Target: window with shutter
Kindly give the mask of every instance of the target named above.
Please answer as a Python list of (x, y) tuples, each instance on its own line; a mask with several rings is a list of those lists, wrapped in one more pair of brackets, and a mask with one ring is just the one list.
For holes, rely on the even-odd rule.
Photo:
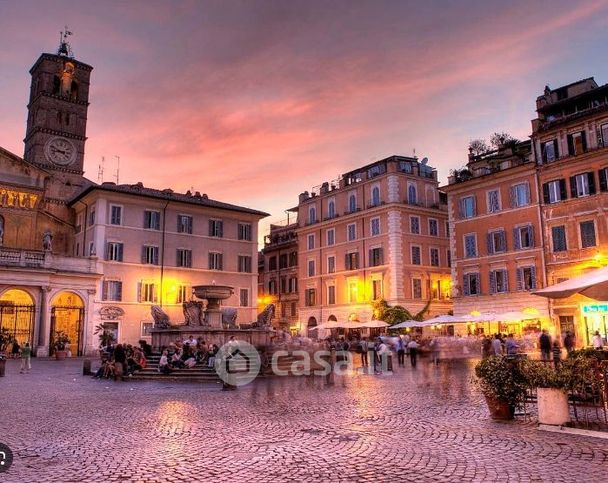
[(487, 251), (488, 255), (492, 255), (494, 252), (494, 244), (493, 233), (489, 232), (491, 233), (487, 233)]
[(465, 235), (464, 239), (465, 251), (465, 257), (468, 258), (476, 257), (477, 255), (476, 237), (475, 234), (468, 234), (470, 235)]
[(553, 252), (557, 252), (566, 251), (567, 249), (565, 226), (556, 226), (552, 228), (552, 232)]
[(592, 195), (596, 193), (596, 189), (595, 182), (594, 172), (588, 172), (587, 175), (588, 180), (587, 180), (589, 188), (589, 194)]
[[(598, 173), (599, 177), (599, 183), (600, 191), (604, 192), (608, 191), (608, 166), (607, 168), (600, 169)], [(608, 142), (608, 139), (605, 141)]]
[(516, 271), (516, 287), (517, 291), (519, 291), (523, 290), (523, 269), (521, 268), (517, 268)]
[(497, 290), (496, 271), (490, 271), (489, 275), (490, 289), (490, 293), (493, 294), (497, 292)]
[(514, 249), (518, 251), (521, 247), (520, 236), (520, 228), (515, 227), (517, 228), (513, 228), (513, 237)]
[(589, 221), (581, 222), (579, 226), (580, 226), (581, 243), (581, 248), (586, 248), (596, 246), (596, 238), (595, 234), (594, 221)]

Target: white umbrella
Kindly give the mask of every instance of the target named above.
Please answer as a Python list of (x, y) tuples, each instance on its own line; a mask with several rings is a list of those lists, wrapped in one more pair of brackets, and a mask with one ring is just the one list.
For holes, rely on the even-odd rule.
[(364, 327), (360, 323), (349, 321), (340, 322), (336, 321), (330, 321), (323, 323), (309, 329), (309, 330), (324, 329), (333, 329), (344, 328), (348, 329), (359, 328)]
[(462, 322), (459, 317), (457, 317), (450, 315), (441, 315), (436, 317), (422, 321), (419, 326), (443, 325), (457, 323)]
[(399, 329), (406, 328), (419, 327), (423, 325), (423, 321), (407, 320), (391, 326), (390, 325), (390, 329)]
[(389, 326), (389, 324), (383, 321), (377, 320), (372, 320), (372, 321), (364, 323), (359, 325), (360, 327), (371, 328), (384, 328)]
[(597, 300), (601, 300), (605, 299), (608, 292), (608, 266), (602, 268), (593, 270), (588, 273), (542, 289), (531, 292), (535, 295), (551, 298), (565, 298), (578, 293)]

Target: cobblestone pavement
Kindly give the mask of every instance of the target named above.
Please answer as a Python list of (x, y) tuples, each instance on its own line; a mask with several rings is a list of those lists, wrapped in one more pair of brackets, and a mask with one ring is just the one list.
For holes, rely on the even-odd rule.
[(263, 379), (235, 391), (221, 392), (218, 386), (177, 383), (97, 381), (80, 375), (81, 361), (34, 360), (32, 374), (20, 376), (16, 361), (8, 362), (6, 378), (0, 378), (0, 441), (12, 447), (15, 461), (8, 473), (0, 473), (0, 481), (19, 482), (139, 481), (144, 482), (211, 481), (502, 481), (608, 481), (608, 444), (606, 440), (537, 431), (534, 421), (499, 423), (489, 420), (485, 404), (470, 383), (471, 363), (462, 362), (434, 367), (423, 361), (415, 371), (408, 367), (396, 371), (393, 376), (350, 375), (338, 378), (333, 386), (327, 386), (322, 378), (302, 377)]

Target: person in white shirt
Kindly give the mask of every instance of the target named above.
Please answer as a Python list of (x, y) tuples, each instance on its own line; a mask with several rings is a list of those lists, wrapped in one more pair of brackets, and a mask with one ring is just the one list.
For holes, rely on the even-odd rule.
[(158, 371), (166, 374), (170, 372), (170, 368), (168, 362), (168, 356), (167, 358), (168, 352), (164, 349), (160, 358), (159, 362)]
[(492, 352), (497, 356), (502, 355), (503, 349), (502, 342), (499, 335), (497, 333), (492, 341)]
[(598, 349), (602, 349), (603, 345), (603, 340), (599, 332), (600, 331), (595, 331), (595, 333), (593, 337), (592, 338), (592, 344), (593, 348)]
[(193, 349), (197, 347), (198, 343), (198, 342), (196, 339), (195, 340), (191, 334), (185, 344), (191, 345), (189, 346)]

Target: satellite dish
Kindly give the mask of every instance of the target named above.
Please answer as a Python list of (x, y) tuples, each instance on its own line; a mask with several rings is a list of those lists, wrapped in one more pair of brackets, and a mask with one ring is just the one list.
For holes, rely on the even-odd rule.
[(428, 162), (428, 157), (424, 157), (421, 161), (422, 166), (423, 165), (426, 165)]

